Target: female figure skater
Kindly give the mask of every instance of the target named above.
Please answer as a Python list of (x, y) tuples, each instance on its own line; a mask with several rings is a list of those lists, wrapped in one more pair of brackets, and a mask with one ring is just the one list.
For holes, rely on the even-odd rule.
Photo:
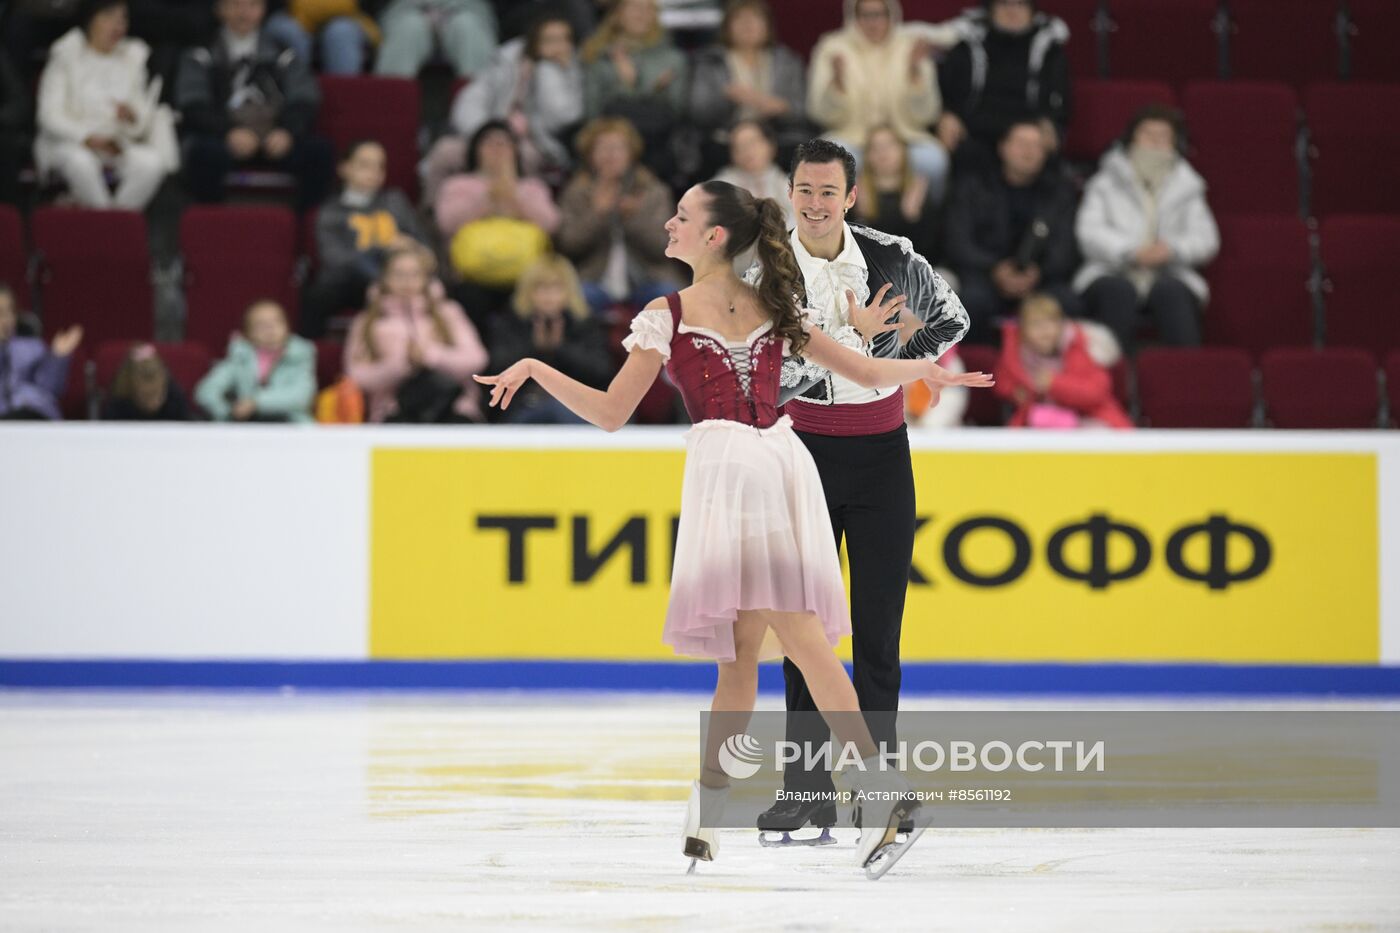
[[(711, 860), (719, 849), (712, 826), (728, 791), (728, 778), (719, 766), (718, 751), (725, 738), (745, 729), (756, 699), (758, 660), (785, 655), (800, 668), (839, 743), (853, 745), (863, 761), (852, 787), (875, 795), (865, 801), (856, 862), (873, 878), (886, 872), (923, 830), (896, 844), (896, 830), (919, 804), (902, 796), (911, 788), (897, 772), (881, 770), (850, 679), (832, 649), (851, 628), (828, 511), (813, 459), (776, 408), (783, 356), (800, 353), (814, 363), (868, 386), (898, 385), (926, 377), (938, 385), (990, 386), (991, 377), (982, 373), (952, 374), (928, 360), (875, 359), (847, 349), (805, 321), (797, 302), (803, 280), (787, 237), (782, 207), (724, 182), (710, 181), (689, 189), (665, 227), (669, 237), (666, 255), (683, 261), (693, 269), (693, 285), (649, 304), (635, 319), (625, 345), (630, 357), (606, 390), (591, 389), (533, 358), (520, 361), (495, 377), (475, 377), (491, 388), (490, 404), (505, 407), (529, 378), (581, 417), (611, 432), (624, 425), (664, 364), (695, 424), (688, 433), (680, 524), (664, 640), (682, 654), (714, 658), (719, 668), (702, 776), (693, 786), (686, 819), (684, 853), (694, 860)], [(850, 308), (887, 332), (903, 325), (882, 323), (898, 316), (903, 295), (884, 302), (886, 286), (866, 309)], [(733, 271), (733, 258), (756, 243), (763, 276), (755, 288), (744, 283)]]

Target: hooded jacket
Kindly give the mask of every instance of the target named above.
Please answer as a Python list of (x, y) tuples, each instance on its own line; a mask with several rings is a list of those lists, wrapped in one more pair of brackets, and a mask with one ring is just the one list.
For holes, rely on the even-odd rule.
[[(1043, 401), (1077, 412), (1080, 417), (1094, 419), (1112, 428), (1125, 429), (1133, 427), (1132, 421), (1113, 395), (1110, 369), (1121, 356), (1118, 347), (1100, 326), (1091, 323), (1065, 321), (1068, 333), (1060, 370), (1053, 378), (1046, 393), (1041, 397), (1022, 360), (1019, 327), (1014, 321), (1003, 327), (1002, 350), (994, 371), (996, 380), (993, 392), (1017, 408), (1007, 423), (1013, 428), (1027, 425), (1032, 406)], [(1017, 399), (1018, 390), (1023, 390), (1023, 398)]]
[(1208, 285), (1197, 269), (1214, 258), (1219, 248), (1218, 228), (1206, 200), (1206, 183), (1184, 158), (1179, 157), (1157, 193), (1157, 230), (1149, 232), (1145, 190), (1121, 145), (1112, 147), (1102, 158), (1098, 172), (1089, 180), (1074, 227), (1085, 264), (1074, 278), (1074, 288), (1081, 292), (1102, 276), (1126, 273), (1131, 268), (1135, 252), (1158, 237), (1170, 247), (1174, 256), (1161, 271), (1174, 276), (1189, 288), (1203, 305), (1209, 298)]
[[(822, 37), (812, 54), (808, 88), (808, 116), (838, 138), (863, 144), (871, 129), (889, 124), (905, 142), (932, 140), (928, 127), (941, 115), (942, 103), (936, 73), (930, 57), (919, 62), (917, 81), (910, 81), (910, 60), (920, 38), (941, 46), (951, 46), (958, 38), (951, 28), (920, 24), (903, 23), (899, 0), (884, 0), (890, 12), (890, 31), (883, 43), (871, 44), (859, 30), (855, 17), (858, 0), (845, 0), (844, 27)], [(833, 87), (834, 60), (843, 60), (843, 91)]]
[(1026, 119), (1050, 119), (1063, 132), (1070, 117), (1070, 83), (1064, 47), (1070, 36), (1068, 27), (1061, 19), (1037, 11), (1027, 32), (1014, 34), (994, 29), (985, 8), (970, 10), (952, 23), (961, 40), (940, 65), (939, 76), (947, 108), (959, 116), (975, 137), (994, 144), (1015, 120)]
[[(89, 137), (95, 135), (155, 146), (168, 171), (178, 166), (172, 116), (168, 109), (158, 105), (159, 86), (148, 84), (147, 62), (150, 50), (140, 39), (124, 38), (106, 56), (91, 48), (82, 29), (74, 27), (53, 44), (39, 86), (37, 120), (39, 131), (35, 146), (35, 162), (42, 173), (54, 170), (59, 150), (66, 145), (80, 145)], [(137, 117), (132, 124), (117, 120), (116, 103), (126, 104)], [(100, 95), (93, 95), (93, 81), (110, 80), (115, 73), (120, 76), (116, 84), (103, 83)]]
[(215, 420), (229, 420), (231, 407), (230, 396), (234, 399), (253, 399), (260, 415), (285, 416), (291, 422), (312, 422), (311, 411), (316, 392), (316, 348), (310, 341), (294, 335), (290, 337), (281, 355), (271, 369), (265, 382), (260, 382), (257, 350), (246, 338), (236, 334), (230, 340), (227, 356), (213, 367), (195, 389), (195, 401)]

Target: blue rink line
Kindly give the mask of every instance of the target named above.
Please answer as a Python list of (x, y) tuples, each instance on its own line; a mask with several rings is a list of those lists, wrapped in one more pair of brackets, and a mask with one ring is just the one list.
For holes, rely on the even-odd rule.
[[(711, 664), (679, 662), (565, 661), (291, 661), (30, 660), (0, 659), (0, 688), (87, 688), (304, 689), (704, 691), (713, 690), (715, 673)], [(1169, 694), (1400, 696), (1400, 666), (1342, 666), (1175, 664), (962, 663), (908, 662), (903, 665), (904, 693), (987, 694)], [(760, 690), (782, 692), (782, 671), (778, 664), (760, 665)]]

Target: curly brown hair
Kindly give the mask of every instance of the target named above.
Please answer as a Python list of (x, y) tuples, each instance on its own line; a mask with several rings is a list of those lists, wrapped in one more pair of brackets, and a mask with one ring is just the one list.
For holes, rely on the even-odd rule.
[(731, 260), (754, 245), (762, 275), (755, 288), (759, 300), (775, 322), (775, 332), (790, 341), (791, 352), (797, 355), (805, 346), (809, 338), (802, 326), (801, 304), (805, 301), (805, 289), (800, 268), (790, 245), (784, 212), (778, 202), (768, 198), (756, 198), (746, 190), (720, 180), (710, 180), (699, 186), (708, 197), (708, 222), (730, 231), (724, 258)]

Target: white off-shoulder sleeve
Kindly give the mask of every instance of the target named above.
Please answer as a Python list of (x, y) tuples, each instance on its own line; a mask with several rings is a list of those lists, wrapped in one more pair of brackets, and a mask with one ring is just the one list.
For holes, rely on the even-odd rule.
[(656, 350), (661, 354), (663, 361), (668, 361), (671, 355), (670, 346), (673, 335), (671, 312), (667, 309), (648, 309), (640, 312), (631, 320), (630, 333), (622, 342), (623, 349), (630, 352), (634, 349)]

